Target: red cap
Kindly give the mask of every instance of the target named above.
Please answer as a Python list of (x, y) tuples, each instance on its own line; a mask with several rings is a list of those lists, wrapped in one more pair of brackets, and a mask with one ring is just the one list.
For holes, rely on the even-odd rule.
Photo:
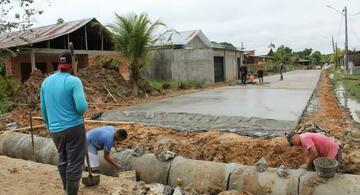
[(61, 69), (70, 69), (72, 66), (72, 64), (59, 64), (58, 67), (59, 71)]

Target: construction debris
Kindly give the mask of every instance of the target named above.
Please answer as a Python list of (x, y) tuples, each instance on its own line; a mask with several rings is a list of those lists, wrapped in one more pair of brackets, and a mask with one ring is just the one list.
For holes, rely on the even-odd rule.
[(176, 153), (168, 150), (164, 150), (160, 152), (155, 154), (156, 158), (162, 161), (167, 161), (172, 159), (176, 157)]
[(36, 69), (30, 74), (30, 75), (29, 79), (24, 82), (17, 90), (14, 95), (13, 100), (18, 104), (30, 104), (32, 103), (39, 104), (40, 100), (40, 88), (43, 81), (46, 77), (40, 70)]
[(132, 148), (133, 150), (133, 151), (132, 155), (138, 157), (143, 156), (141, 155), (145, 154), (145, 150), (143, 146), (144, 145), (137, 144)]
[(287, 177), (289, 174), (289, 172), (285, 166), (286, 165), (281, 165), (277, 170), (277, 175), (280, 177)]
[(256, 164), (256, 168), (258, 172), (262, 172), (266, 171), (268, 167), (267, 162), (265, 158), (266, 157), (262, 157)]

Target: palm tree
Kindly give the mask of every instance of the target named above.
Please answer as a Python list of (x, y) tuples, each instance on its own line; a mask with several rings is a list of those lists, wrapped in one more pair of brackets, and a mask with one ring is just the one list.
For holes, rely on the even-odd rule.
[(341, 59), (345, 58), (344, 57), (345, 50), (343, 50), (339, 48), (337, 48), (335, 53), (334, 53), (330, 56), (331, 60), (331, 61), (335, 63), (335, 68), (336, 68), (340, 67), (338, 66), (341, 65)]
[(133, 88), (133, 95), (138, 97), (139, 93), (139, 84), (142, 79), (140, 73), (140, 69), (145, 66), (146, 62), (147, 62), (150, 48), (159, 38), (154, 36), (156, 30), (160, 27), (166, 27), (163, 23), (158, 20), (152, 23), (147, 13), (143, 13), (139, 15), (135, 14), (130, 14), (126, 16), (121, 16), (115, 13), (116, 18), (114, 22), (108, 26), (113, 31), (114, 35), (113, 37), (116, 44), (116, 49), (123, 55), (128, 58), (129, 76), (130, 82)]
[(275, 45), (271, 42), (269, 46), (268, 47), (268, 48), (273, 49), (275, 49)]

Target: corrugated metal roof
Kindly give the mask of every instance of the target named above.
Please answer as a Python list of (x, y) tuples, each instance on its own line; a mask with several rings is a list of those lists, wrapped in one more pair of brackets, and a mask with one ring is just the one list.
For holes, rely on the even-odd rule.
[(73, 32), (82, 27), (91, 21), (97, 19), (93, 18), (88, 18), (90, 19), (85, 19), (68, 22), (61, 24), (57, 24), (40, 27), (36, 28), (28, 29), (24, 31), (19, 31), (10, 33), (2, 34), (0, 36), (0, 48), (12, 48), (14, 47), (28, 45), (53, 39)]
[(156, 42), (153, 46), (159, 46), (178, 45), (182, 45), (186, 46), (188, 44), (196, 37), (198, 37), (206, 46), (211, 47), (211, 44), (209, 40), (201, 30), (191, 30), (191, 31), (171, 32), (165, 33), (161, 38), (161, 39)]

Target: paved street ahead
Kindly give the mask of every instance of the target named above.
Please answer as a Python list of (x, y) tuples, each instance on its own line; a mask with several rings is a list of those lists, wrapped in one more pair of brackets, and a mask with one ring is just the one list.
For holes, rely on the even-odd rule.
[(237, 132), (240, 131), (247, 131), (247, 132), (259, 130), (259, 132), (270, 131), (282, 131), (292, 128), (300, 118), (318, 82), (321, 72), (320, 70), (305, 70), (301, 71), (296, 71), (284, 74), (284, 81), (279, 81), (279, 75), (270, 76), (264, 79), (265, 84), (261, 86), (254, 85), (225, 87), (177, 97), (141, 105), (133, 106), (124, 110), (105, 112), (103, 120), (120, 120), (135, 121), (160, 125), (173, 128), (180, 130), (195, 130), (218, 129)]

